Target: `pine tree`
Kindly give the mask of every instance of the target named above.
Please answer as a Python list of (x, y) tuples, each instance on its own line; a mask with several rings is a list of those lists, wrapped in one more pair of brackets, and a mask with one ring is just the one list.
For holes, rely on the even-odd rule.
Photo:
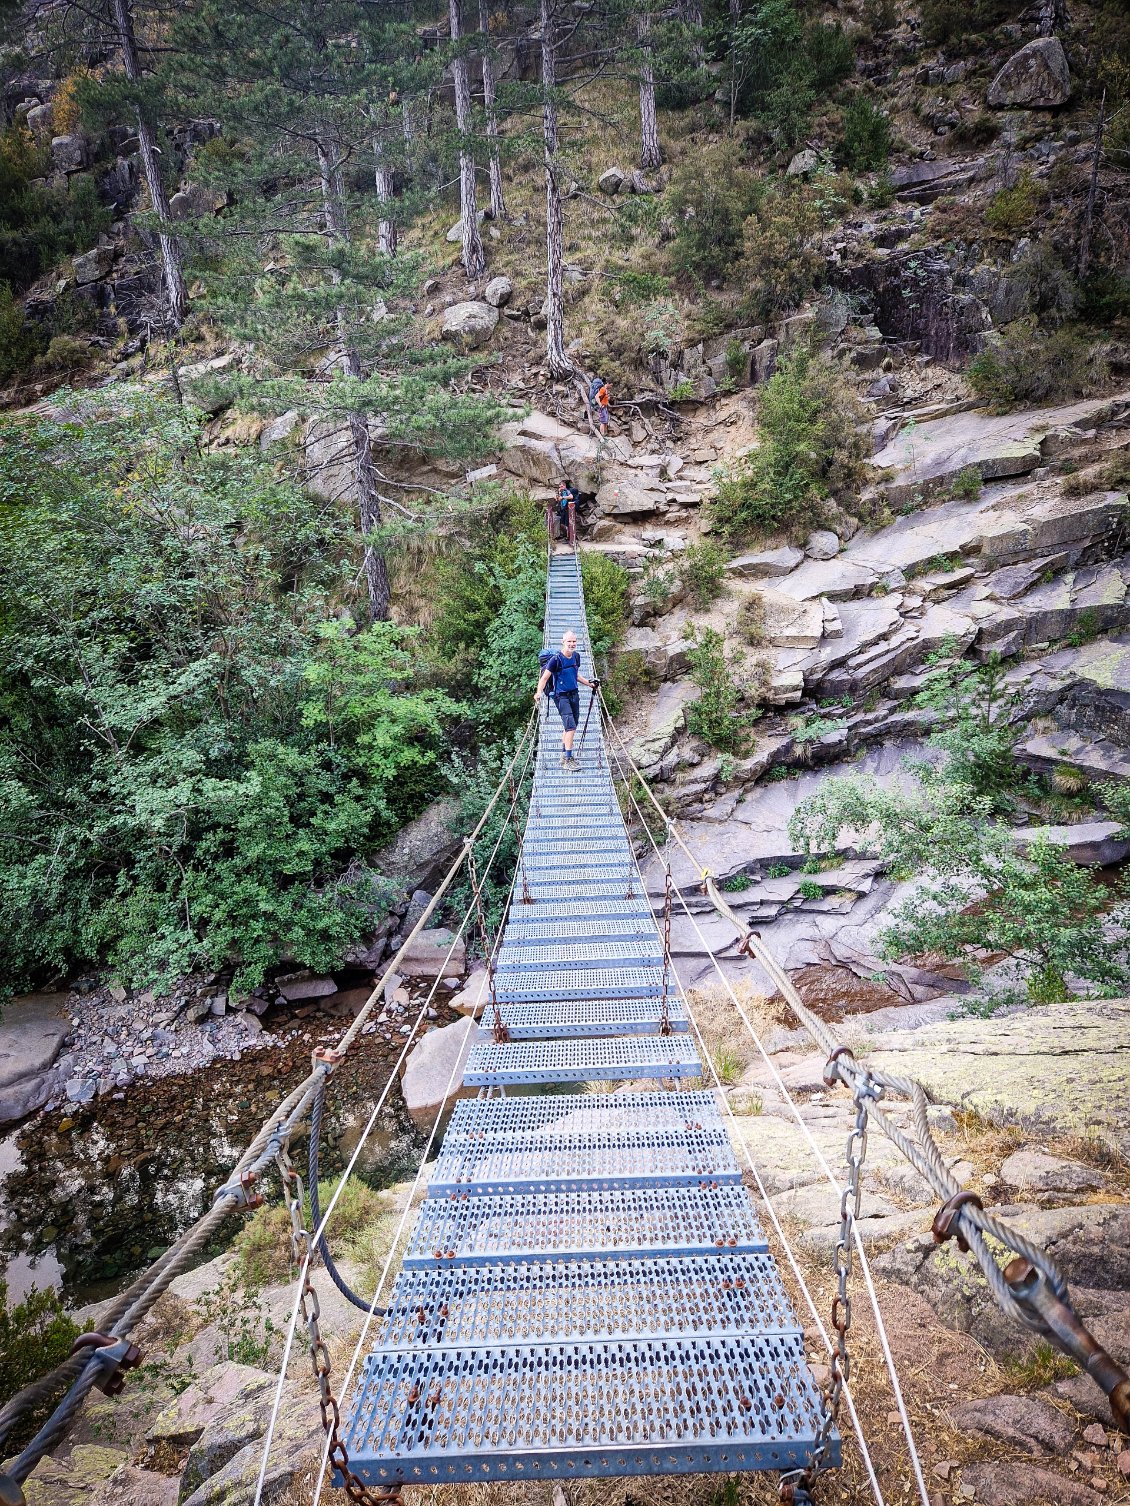
[(464, 37), (463, 0), (449, 0), (449, 18), (451, 41), (454, 49), (452, 63), (456, 118), (460, 141), (459, 159), (460, 165), (461, 251), (463, 267), (469, 281), (482, 276), (487, 265), (479, 227), (477, 204), (476, 169), (472, 130), (472, 105), (467, 52), (459, 46)]
[(499, 145), (499, 128), (497, 110), (497, 85), (490, 33), (488, 0), (479, 0), (479, 26), (480, 30), (484, 102), (490, 151), (490, 195), (492, 220), (498, 222), (506, 218), (506, 212)]
[(382, 255), (368, 237), (388, 215), (388, 199), (359, 197), (357, 184), (373, 182), (363, 168), (372, 149), (371, 91), (378, 83), (388, 96), (388, 62), (377, 68), (379, 36), (349, 30), (358, 17), (348, 0), (297, 0), (283, 22), (265, 37), (235, 0), (203, 0), (180, 23), (178, 42), (196, 62), (184, 86), (195, 108), (220, 117), (229, 146), (214, 168), (238, 207), (206, 231), (204, 267), (218, 316), (233, 332), (254, 343), (259, 368), (254, 377), (225, 379), (225, 392), (253, 408), (275, 412), (296, 409), (315, 420), (317, 442), (333, 467), (346, 466), (364, 540), (364, 572), (372, 620), (388, 619), (390, 602), (389, 572), (379, 543), (383, 519), (377, 446), (406, 446), (456, 455), (475, 454), (485, 444), (496, 415), (490, 402), (452, 395), (448, 384), (467, 367), (447, 352), (413, 345), (406, 317), (394, 311), (412, 296), (419, 269), (413, 260)]
[(654, 62), (651, 46), (652, 14), (646, 8), (637, 18), (637, 37), (640, 51), (639, 82), (641, 128), (640, 166), (644, 171), (658, 169), (662, 163), (656, 112)]
[(556, 89), (562, 0), (540, 0), (540, 21), (542, 57), (543, 147), (546, 194), (546, 269), (547, 365), (552, 377), (567, 377), (573, 375), (573, 366), (565, 352), (563, 280), (564, 254), (564, 228), (561, 192)]

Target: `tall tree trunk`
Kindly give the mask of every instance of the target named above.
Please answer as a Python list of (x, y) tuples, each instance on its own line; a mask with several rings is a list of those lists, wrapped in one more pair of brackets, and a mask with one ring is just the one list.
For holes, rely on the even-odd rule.
[(639, 91), (640, 98), (641, 142), (640, 167), (645, 170), (654, 170), (661, 166), (662, 161), (656, 113), (654, 67), (651, 39), (652, 18), (650, 11), (644, 10), (637, 19), (637, 36), (641, 53)]
[(483, 86), (488, 138), (490, 142), (490, 161), (489, 165), (490, 183), (491, 218), (496, 222), (503, 220), (506, 214), (500, 156), (498, 143), (499, 133), (496, 104), (497, 93), (494, 60), (490, 49), (488, 0), (479, 0), (479, 28), (483, 36), (482, 57)]
[[(373, 141), (376, 195), (382, 206), (392, 201), (394, 194), (394, 176), (392, 168), (387, 165), (381, 128), (379, 125), (374, 132)], [(391, 256), (396, 255), (398, 238), (396, 225), (393, 219), (382, 214), (378, 224), (378, 246), (382, 253)]]
[[(372, 455), (372, 445), (366, 416), (350, 412), (347, 423), (364, 545), (364, 568), (369, 598), (371, 621), (389, 620), (391, 591), (385, 559), (372, 541), (372, 535), (383, 519)], [(341, 149), (332, 132), (318, 138), (317, 151), (327, 240), (335, 244), (349, 243), (349, 234), (341, 173)], [(360, 381), (363, 375), (360, 359), (350, 340), (344, 311), (339, 311), (337, 321), (341, 347), (341, 367), (346, 376)]]
[(557, 0), (540, 0), (540, 16), (542, 47), (543, 131), (546, 194), (547, 299), (547, 365), (553, 377), (571, 376), (573, 369), (564, 349), (564, 332), (563, 267), (564, 259), (563, 214), (558, 177), (558, 137), (556, 103)]
[[(486, 262), (478, 221), (475, 163), (471, 133), (472, 123), (470, 82), (466, 54), (460, 54), (453, 59), (452, 68), (455, 98), (456, 120), (460, 135), (460, 192), (462, 239), (462, 263), (468, 280), (478, 278), (485, 272)], [(451, 43), (458, 43), (463, 37), (463, 0), (449, 0)]]
[(1077, 274), (1080, 280), (1086, 278), (1089, 270), (1091, 241), (1105, 126), (1106, 89), (1101, 97), (1096, 127), (1087, 200), (1079, 248)]
[[(183, 272), (183, 256), (181, 246), (171, 229), (172, 221), (168, 198), (160, 175), (157, 149), (152, 129), (137, 108), (136, 115), (141, 160), (152, 208), (161, 226), (158, 237), (169, 325), (178, 330), (186, 317), (188, 299)], [(139, 82), (142, 76), (129, 0), (113, 0), (113, 14), (126, 77), (132, 82)]]
[(739, 69), (737, 39), (737, 29), (741, 19), (742, 0), (729, 0), (729, 10), (731, 29), (730, 60), (730, 98), (729, 123), (732, 129), (736, 120), (736, 113), (739, 89)]

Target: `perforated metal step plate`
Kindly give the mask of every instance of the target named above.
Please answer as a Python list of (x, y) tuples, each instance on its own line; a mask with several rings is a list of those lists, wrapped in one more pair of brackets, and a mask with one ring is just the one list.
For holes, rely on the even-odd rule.
[(792, 1468), (810, 1459), (820, 1419), (818, 1394), (804, 1363), (803, 1343), (794, 1336), (763, 1336), (754, 1340), (680, 1339), (632, 1343), (608, 1341), (494, 1350), (442, 1350), (429, 1354), (378, 1351), (366, 1361), (358, 1401), (345, 1441), (353, 1470), (368, 1484), (643, 1475)]
[(663, 960), (662, 949), (657, 936), (642, 937), (633, 942), (608, 939), (598, 947), (587, 941), (561, 941), (558, 945), (524, 946), (515, 941), (503, 945), (498, 954), (497, 965), (509, 973), (527, 973), (535, 977), (551, 966), (580, 973), (597, 970), (609, 964), (622, 968), (649, 968), (662, 967)]
[(499, 1000), (513, 1003), (584, 998), (593, 999), (627, 999), (660, 996), (663, 988), (663, 967), (626, 967), (582, 970), (541, 971), (535, 974), (499, 967), (496, 971), (496, 992)]
[(741, 1175), (729, 1141), (708, 1131), (608, 1132), (602, 1135), (561, 1135), (534, 1144), (522, 1136), (492, 1137), (488, 1142), (445, 1144), (429, 1182), (429, 1196), (441, 1197), (466, 1192), (473, 1196), (671, 1186), (689, 1187), (740, 1183)]
[(511, 910), (500, 954), (513, 942), (534, 946), (559, 941), (565, 947), (575, 940), (597, 947), (609, 943), (622, 943), (630, 939), (657, 940), (658, 935), (651, 910), (640, 910), (636, 919), (615, 919), (593, 914), (586, 907), (583, 919), (526, 919), (515, 905)]
[(647, 1260), (606, 1260), (501, 1264), (401, 1271), (391, 1294), (379, 1346), (386, 1349), (439, 1345), (452, 1347), (534, 1342), (565, 1342), (598, 1338), (635, 1339), (661, 1338), (671, 1334), (742, 1338), (757, 1334), (799, 1334), (800, 1328), (770, 1254), (717, 1254)]
[[(661, 1033), (665, 1019), (670, 1031), (685, 1032), (689, 1030), (689, 1020), (681, 1000), (672, 993), (664, 1006), (662, 999), (609, 1000), (605, 999), (555, 1001), (517, 1004), (499, 1002), (498, 1016), (513, 1040), (567, 1038), (580, 1035), (591, 1036), (649, 1035)], [(492, 1039), (496, 1012), (489, 1005), (480, 1025), (478, 1039)]]
[(403, 1264), (412, 1268), (488, 1262), (628, 1258), (735, 1251), (759, 1254), (768, 1248), (744, 1188), (724, 1185), (716, 1188), (663, 1187), (501, 1196), (425, 1198)]
[(455, 1103), (445, 1138), (485, 1140), (493, 1134), (533, 1136), (556, 1131), (569, 1134), (606, 1132), (610, 1126), (623, 1130), (649, 1130), (708, 1129), (726, 1135), (725, 1125), (713, 1090), (640, 1091), (627, 1094), (579, 1093), (510, 1097), (484, 1097), (460, 1100)]
[(532, 1083), (614, 1080), (629, 1081), (639, 1078), (675, 1079), (702, 1076), (702, 1064), (685, 1035), (675, 1036), (628, 1036), (605, 1039), (572, 1039), (551, 1041), (518, 1041), (504, 1044), (475, 1043), (469, 1051), (464, 1076), (466, 1086), (505, 1086)]
[(522, 903), (520, 887), (508, 914), (505, 935), (525, 935), (524, 927), (530, 923), (544, 924), (547, 917), (556, 917), (564, 924), (584, 916), (592, 916), (594, 925), (612, 921), (654, 925), (654, 914), (645, 897), (641, 894), (627, 900), (622, 893), (607, 897), (579, 895), (572, 889), (569, 895), (556, 896), (543, 894), (539, 886), (538, 897), (530, 903)]

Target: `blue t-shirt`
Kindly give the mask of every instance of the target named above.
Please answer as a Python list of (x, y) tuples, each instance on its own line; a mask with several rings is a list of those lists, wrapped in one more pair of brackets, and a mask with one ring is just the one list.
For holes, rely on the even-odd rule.
[(578, 651), (568, 658), (559, 651), (547, 665), (553, 677), (552, 687), (554, 695), (578, 690), (578, 675), (581, 661)]

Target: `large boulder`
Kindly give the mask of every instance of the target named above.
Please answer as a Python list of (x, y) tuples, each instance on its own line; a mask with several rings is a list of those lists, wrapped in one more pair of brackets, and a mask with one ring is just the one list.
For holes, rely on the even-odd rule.
[(626, 180), (623, 172), (618, 166), (611, 166), (604, 171), (598, 179), (598, 185), (601, 191), (610, 196), (616, 195), (624, 185)]
[(412, 978), (463, 977), (466, 965), (466, 947), (461, 937), (457, 942), (452, 931), (442, 927), (421, 930), (400, 956), (396, 965), (401, 976)]
[(815, 648), (821, 642), (824, 632), (824, 606), (818, 598), (800, 601), (782, 592), (763, 589), (756, 598), (760, 605), (761, 629), (765, 640), (776, 647), (806, 649)]
[(774, 549), (743, 554), (730, 560), (726, 566), (728, 573), (744, 577), (761, 578), (787, 575), (804, 561), (804, 553), (794, 546), (784, 545)]
[(465, 351), (472, 351), (488, 344), (499, 321), (498, 309), (489, 303), (477, 300), (471, 300), (453, 305), (445, 311), (441, 333), (442, 338)]
[(79, 134), (68, 134), (53, 138), (51, 144), (52, 163), (56, 171), (69, 174), (79, 172), (86, 168), (89, 162), (89, 147), (86, 138)]
[(986, 97), (987, 103), (993, 108), (1052, 108), (1065, 104), (1071, 95), (1071, 81), (1067, 59), (1060, 41), (1054, 37), (1040, 37), (1030, 42), (1010, 58), (989, 85)]
[(1030, 1454), (1043, 1455), (1066, 1454), (1075, 1440), (1075, 1427), (1067, 1416), (1049, 1402), (1034, 1396), (999, 1395), (965, 1401), (950, 1409), (949, 1422), (959, 1431), (991, 1438)]
[[(166, 1441), (175, 1443), (194, 1442), (209, 1428), (230, 1418), (233, 1412), (245, 1412), (254, 1402), (271, 1394), (274, 1382), (271, 1375), (258, 1368), (228, 1360), (204, 1372), (153, 1419), (146, 1432), (149, 1442)], [(266, 1421), (257, 1432), (251, 1432), (248, 1437), (258, 1436), (265, 1429)]]
[(463, 841), (453, 832), (459, 817), (459, 805), (455, 800), (441, 800), (433, 803), (417, 818), (401, 829), (393, 842), (376, 853), (371, 865), (376, 871), (405, 890), (434, 890), (460, 850)]
[[(445, 238), (449, 243), (456, 244), (460, 244), (462, 240), (462, 219), (458, 219), (450, 228), (447, 232)], [(477, 221), (481, 227), (485, 219), (485, 210), (477, 210)]]
[(54, 1080), (50, 1070), (59, 1054), (69, 1027), (65, 994), (38, 993), (13, 999), (5, 1006), (0, 1023), (0, 1124), (8, 1123), (24, 1117), (42, 1105), (50, 1095)]
[(76, 284), (81, 286), (103, 280), (113, 268), (113, 249), (100, 246), (80, 255), (73, 256), (72, 266)]
[(508, 277), (500, 275), (490, 280), (484, 290), (484, 300), (494, 308), (502, 308), (509, 302), (513, 292), (513, 284)]
[[(295, 1499), (309, 1499), (317, 1470), (318, 1452), (324, 1437), (318, 1413), (316, 1388), (311, 1389), (307, 1376), (286, 1382), (264, 1483), (263, 1499), (276, 1499), (290, 1489), (296, 1489)], [(248, 1506), (254, 1497), (263, 1451), (262, 1435), (252, 1438), (189, 1493), (181, 1492), (181, 1506)], [(202, 1451), (192, 1465), (199, 1472), (209, 1467), (208, 1457)], [(236, 1418), (244, 1417), (244, 1426), (259, 1419), (246, 1419), (246, 1409), (237, 1403)], [(236, 1442), (241, 1426), (237, 1419), (232, 1426), (232, 1442)], [(218, 1440), (222, 1432), (222, 1425), (216, 1425), (212, 1435)], [(213, 1458), (226, 1451), (221, 1446)]]
[(597, 490), (597, 504), (602, 512), (614, 518), (630, 518), (651, 516), (665, 507), (666, 499), (665, 491), (649, 485), (644, 479), (635, 477), (609, 479)]
[(402, 1074), (401, 1087), (405, 1106), (417, 1127), (429, 1131), (445, 1104), (448, 1111), (456, 1098), (476, 1095), (478, 1089), (464, 1089), (462, 1085), (463, 1066), (478, 1029), (473, 1018), (468, 1017), (451, 1025), (430, 1031), (410, 1052)]

